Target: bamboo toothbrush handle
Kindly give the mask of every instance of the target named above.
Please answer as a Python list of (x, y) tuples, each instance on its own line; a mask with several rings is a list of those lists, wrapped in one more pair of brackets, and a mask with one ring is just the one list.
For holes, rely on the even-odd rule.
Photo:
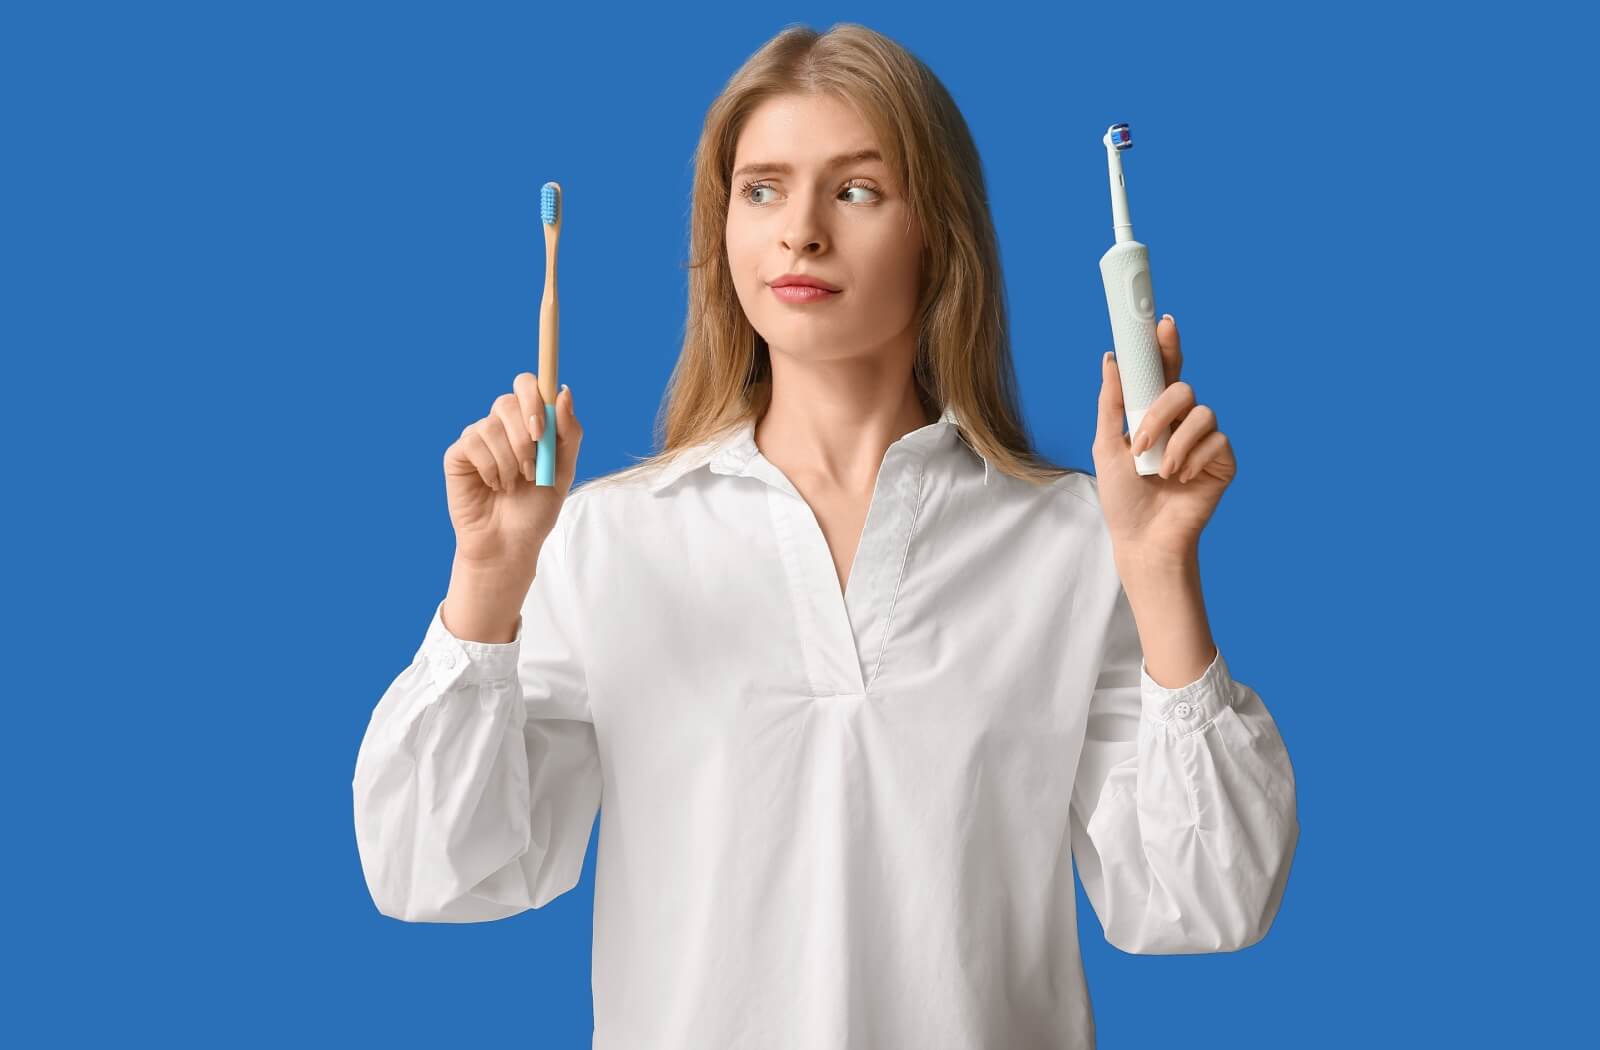
[(559, 389), (559, 350), (558, 346), (559, 324), (559, 308), (557, 288), (557, 241), (559, 234), (553, 227), (546, 227), (546, 275), (540, 313), (538, 385), (546, 405), (553, 405)]

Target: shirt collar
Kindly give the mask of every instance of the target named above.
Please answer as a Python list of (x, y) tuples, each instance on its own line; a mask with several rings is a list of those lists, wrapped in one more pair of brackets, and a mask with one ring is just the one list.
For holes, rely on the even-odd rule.
[[(714, 473), (736, 475), (748, 474), (748, 466), (759, 450), (754, 440), (754, 420), (746, 419), (724, 432), (721, 436), (683, 450), (669, 461), (645, 484), (651, 493), (659, 492), (685, 475), (706, 466)], [(900, 437), (894, 444), (904, 444), (925, 455), (936, 448), (946, 449), (962, 443), (957, 432), (961, 422), (953, 407), (947, 406), (939, 420)], [(985, 463), (984, 484), (988, 483), (990, 465), (987, 459), (966, 446)]]

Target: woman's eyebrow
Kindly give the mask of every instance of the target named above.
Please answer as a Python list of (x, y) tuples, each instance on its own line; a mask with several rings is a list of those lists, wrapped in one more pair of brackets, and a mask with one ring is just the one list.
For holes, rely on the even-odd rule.
[[(825, 170), (849, 163), (856, 163), (868, 161), (883, 161), (883, 157), (877, 149), (868, 148), (838, 155), (828, 160), (824, 166)], [(766, 174), (770, 173), (793, 174), (793, 166), (787, 163), (761, 162), (743, 165), (732, 173), (732, 177), (744, 174)]]

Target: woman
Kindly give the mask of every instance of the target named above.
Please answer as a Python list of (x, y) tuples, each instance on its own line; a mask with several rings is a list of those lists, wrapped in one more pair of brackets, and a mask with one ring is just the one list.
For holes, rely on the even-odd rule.
[[(1196, 561), (1199, 534), (1236, 469), (1227, 440), (1184, 382), (1175, 323), (1158, 330), (1170, 385), (1146, 418), (1173, 431), (1161, 477), (1135, 473), (1114, 361), (1104, 362), (1093, 475), (1042, 462), (1019, 423), (996, 249), (977, 152), (953, 101), (921, 63), (880, 34), (845, 24), (822, 34), (791, 27), (754, 54), (710, 109), (696, 161), (687, 337), (669, 388), (661, 453), (629, 469), (572, 489), (582, 431), (568, 389), (557, 398), (558, 485), (538, 489), (528, 480), (545, 410), (527, 372), (445, 454), (445, 474), (458, 547), (450, 585), (413, 662), (383, 694), (362, 744), (353, 783), (360, 860), (379, 911), (407, 921), (481, 922), (539, 907), (576, 884), (601, 799), (593, 982), (596, 1048), (1092, 1047), (1095, 1027), (1078, 952), (1070, 853), (1111, 943), (1135, 953), (1230, 951), (1261, 939), (1275, 916), (1298, 835), (1293, 768), (1259, 695), (1232, 679), (1209, 634)], [(778, 291), (795, 274), (828, 284), (833, 292)]]

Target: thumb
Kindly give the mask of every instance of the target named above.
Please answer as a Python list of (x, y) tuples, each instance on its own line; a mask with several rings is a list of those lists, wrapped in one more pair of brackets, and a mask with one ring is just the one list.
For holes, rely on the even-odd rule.
[(573, 392), (564, 384), (558, 393), (555, 407), (557, 447), (556, 470), (561, 485), (570, 487), (576, 472), (577, 461), (583, 435), (583, 428), (576, 416), (573, 404)]
[(563, 441), (569, 440), (576, 441), (582, 438), (582, 428), (576, 416), (573, 401), (573, 393), (567, 385), (563, 383), (558, 392), (555, 405), (556, 409), (555, 415), (558, 438)]
[(1099, 410), (1095, 442), (1115, 441), (1121, 437), (1125, 411), (1120, 375), (1113, 351), (1107, 351), (1102, 361), (1102, 384), (1098, 401)]

